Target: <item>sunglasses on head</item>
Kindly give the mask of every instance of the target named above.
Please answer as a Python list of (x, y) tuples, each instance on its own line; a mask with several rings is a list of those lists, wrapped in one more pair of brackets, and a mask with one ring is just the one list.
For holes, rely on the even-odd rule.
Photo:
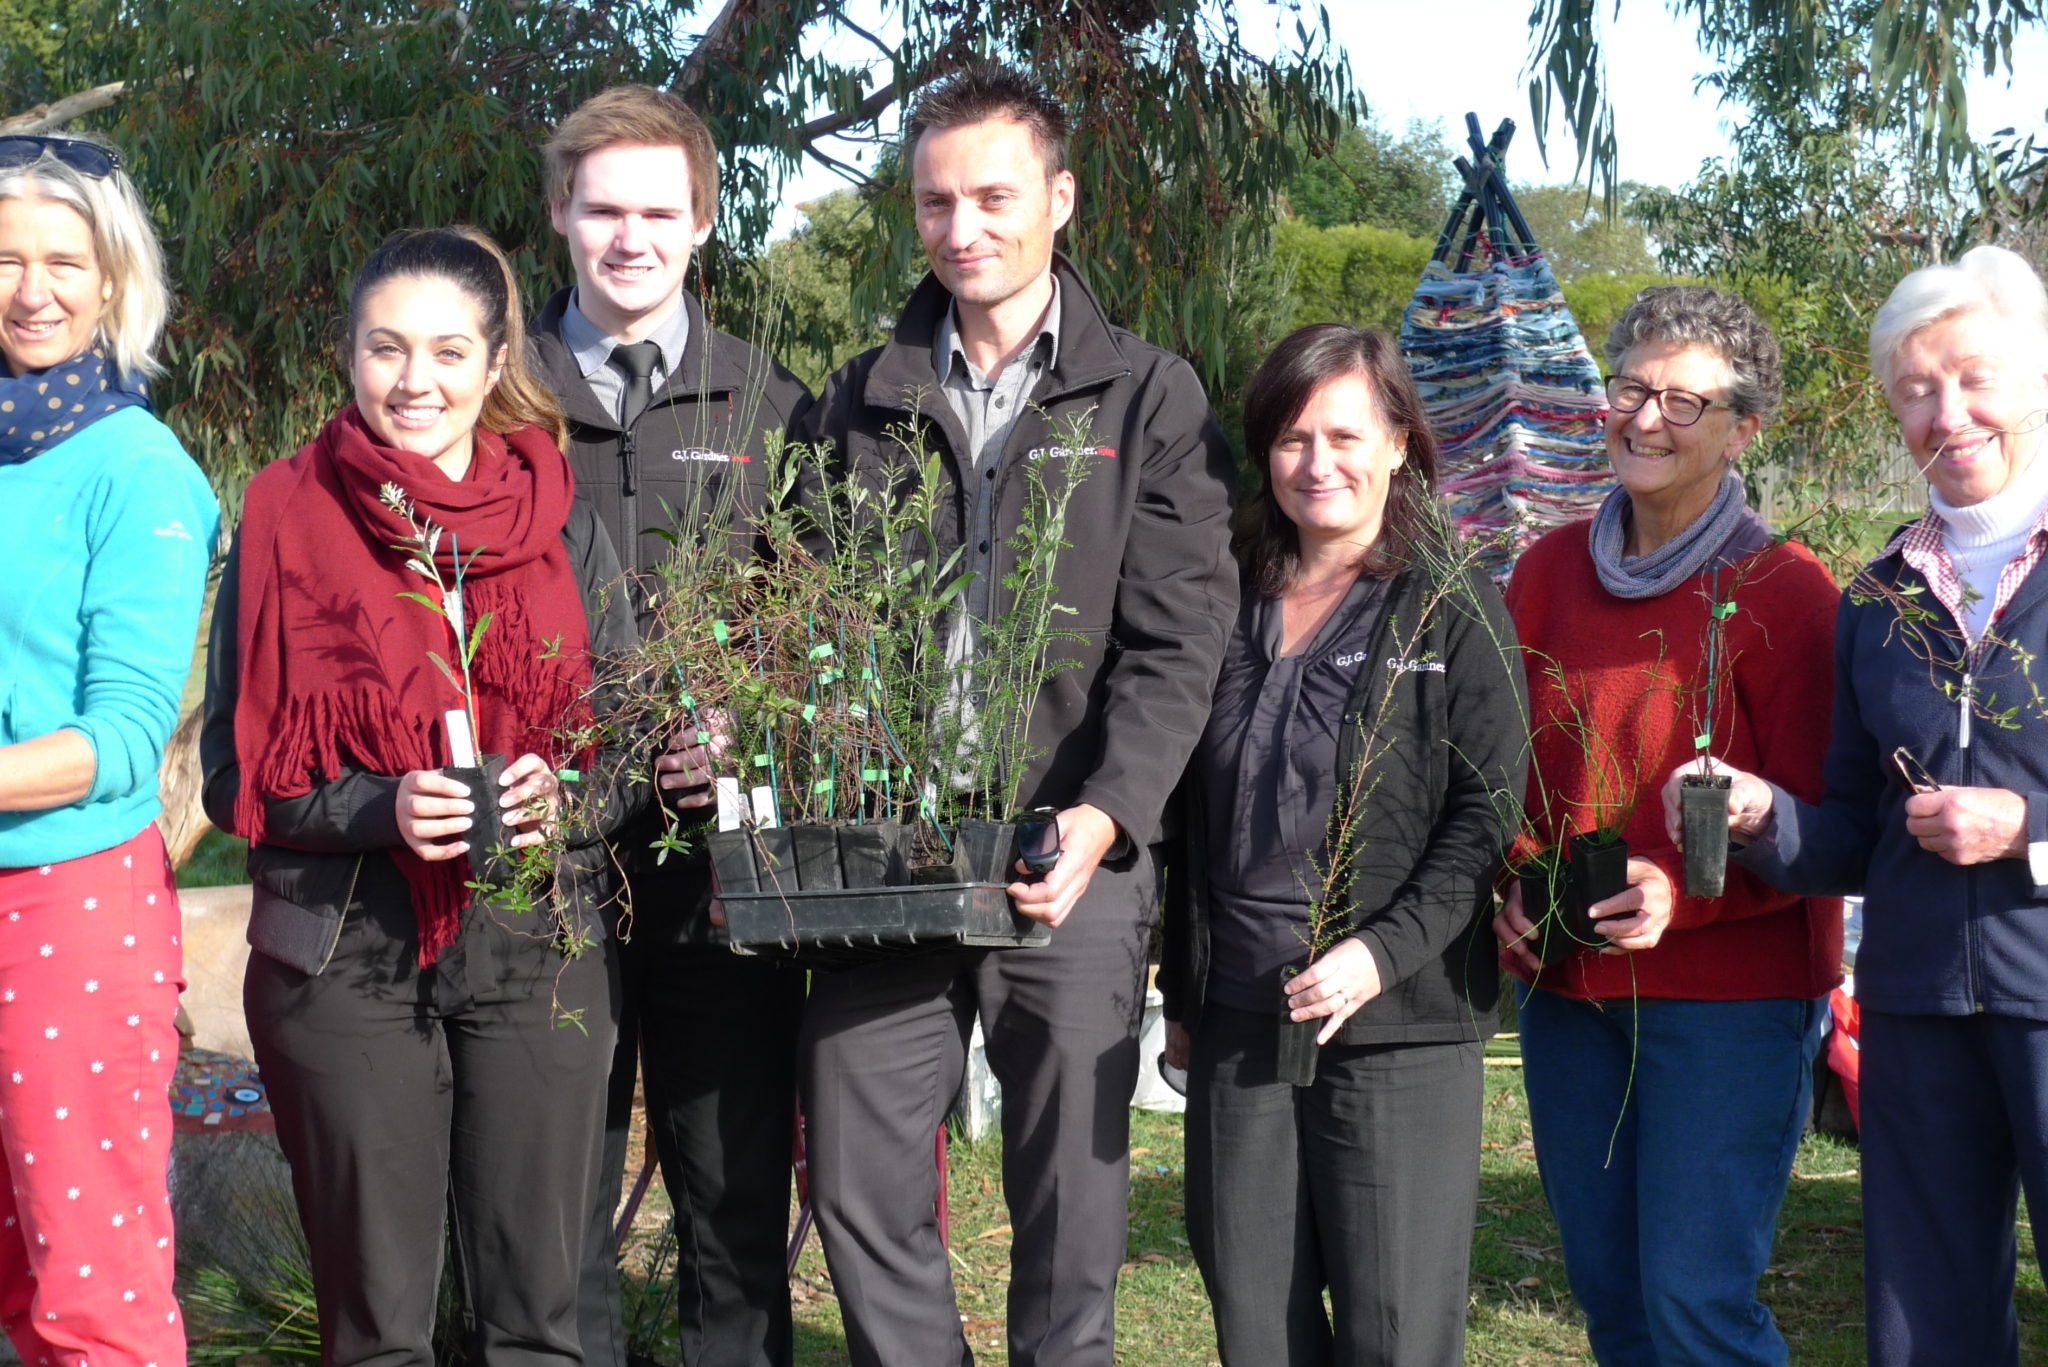
[(120, 168), (119, 158), (112, 150), (91, 142), (69, 138), (53, 138), (31, 135), (0, 136), (0, 169), (13, 169), (32, 165), (48, 156), (90, 178), (103, 178)]

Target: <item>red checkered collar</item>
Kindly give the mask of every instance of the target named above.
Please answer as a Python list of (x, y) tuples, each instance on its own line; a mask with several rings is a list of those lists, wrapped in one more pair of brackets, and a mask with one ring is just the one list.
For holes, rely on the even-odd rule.
[[(1963, 608), (1964, 584), (1956, 572), (1945, 541), (1947, 522), (1931, 507), (1922, 516), (1899, 530), (1881, 551), (1880, 558), (1896, 553), (1923, 577), (1941, 603), (1947, 608), (1959, 630), (1967, 631), (1967, 618)], [(1989, 620), (1995, 622), (2023, 582), (2048, 551), (2048, 506), (2044, 506), (2021, 552), (2001, 570)], [(1973, 657), (1990, 637), (1988, 632), (1985, 637), (1970, 643)]]

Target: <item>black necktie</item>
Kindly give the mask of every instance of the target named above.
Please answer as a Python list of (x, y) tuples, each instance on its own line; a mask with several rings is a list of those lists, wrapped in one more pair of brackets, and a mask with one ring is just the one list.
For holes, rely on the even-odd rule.
[(637, 481), (633, 425), (648, 407), (652, 396), (651, 374), (662, 356), (660, 346), (651, 340), (617, 346), (612, 350), (608, 363), (624, 372), (627, 378), (621, 415), (622, 439), (621, 446), (623, 493), (631, 497), (637, 490)]

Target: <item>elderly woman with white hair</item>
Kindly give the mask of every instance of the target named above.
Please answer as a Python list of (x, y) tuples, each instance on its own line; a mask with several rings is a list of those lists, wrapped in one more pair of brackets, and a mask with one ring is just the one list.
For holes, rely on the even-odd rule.
[[(1987, 1367), (2020, 1361), (2014, 1300), (2016, 1200), (2023, 1186), (2034, 1211), (2048, 1210), (2048, 677), (2048, 469), (2040, 434), (2048, 407), (2048, 298), (2034, 269), (2012, 252), (1988, 246), (1906, 276), (1876, 315), (1870, 355), (1908, 447), (1928, 479), (1930, 511), (1901, 530), (1846, 590), (1836, 628), (1833, 730), (1818, 804), (1731, 767), (1730, 824), (1744, 866), (1785, 890), (1866, 896), (1856, 984), (1861, 1010), (1861, 1110), (1868, 1356), (1875, 1367), (1958, 1362)], [(1667, 819), (1674, 823), (1676, 775), (1666, 788)]]
[(172, 1225), (165, 1186), (172, 1128), (168, 1092), (178, 1047), (174, 1019), (181, 982), (178, 905), (157, 816), (157, 772), (189, 667), (219, 518), (213, 493), (175, 437), (151, 414), (142, 382), (168, 310), (163, 270), (149, 215), (111, 149), (85, 139), (0, 136), (0, 507), (7, 509), (7, 535), (0, 539), (0, 945), (0, 1318), (24, 1363), (172, 1367), (185, 1361), (184, 1333), (173, 1292)]

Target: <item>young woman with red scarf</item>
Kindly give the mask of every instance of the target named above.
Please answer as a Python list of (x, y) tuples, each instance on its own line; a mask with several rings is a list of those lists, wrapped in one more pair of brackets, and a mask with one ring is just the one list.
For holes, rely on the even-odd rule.
[[(517, 916), (470, 895), (470, 814), (478, 802), (496, 802), (518, 846), (534, 843), (558, 796), (557, 770), (578, 765), (557, 734), (590, 704), (593, 659), (618, 655), (633, 639), (613, 549), (587, 508), (574, 502), (558, 406), (529, 372), (516, 287), (499, 249), (471, 229), (401, 233), (374, 252), (354, 283), (346, 347), (355, 398), (296, 454), (253, 480), (214, 616), (203, 751), (208, 814), (251, 840), (252, 919), (244, 1004), (310, 1247), (325, 1362), (429, 1363), (445, 1211), (474, 1323), (473, 1361), (577, 1363), (576, 1279), (615, 1024), (616, 965), (603, 930), (609, 860), (590, 835), (558, 867), (551, 910)], [(443, 529), (434, 556), (446, 580), (461, 556), (468, 623), (491, 617), (475, 648), (468, 699), (431, 656), (455, 662), (448, 620), (404, 595), (433, 588), (408, 562), (414, 521)], [(445, 716), (472, 703), (478, 750), (512, 756), (497, 792), (473, 792), (438, 771), (453, 760)], [(586, 924), (603, 948), (568, 956), (555, 926)]]

